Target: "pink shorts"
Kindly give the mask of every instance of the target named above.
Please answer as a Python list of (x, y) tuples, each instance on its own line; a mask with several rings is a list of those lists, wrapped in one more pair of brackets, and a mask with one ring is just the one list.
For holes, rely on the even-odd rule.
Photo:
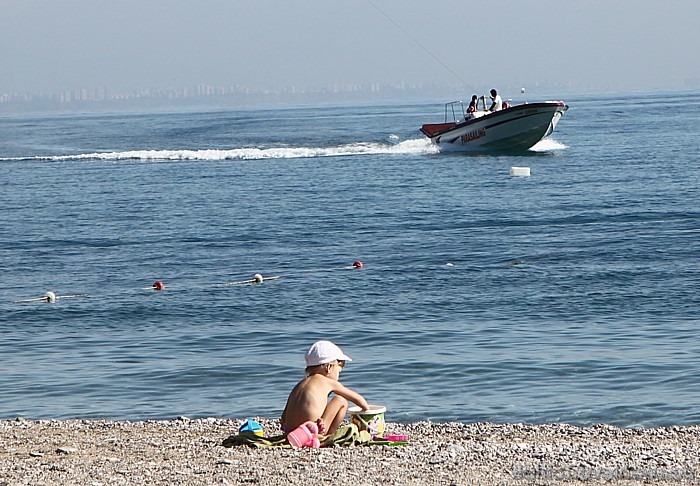
[[(319, 418), (316, 422), (316, 424), (318, 428), (319, 434), (321, 435), (325, 434), (326, 430), (325, 424), (322, 418)], [(291, 431), (295, 429), (288, 430), (290, 429), (286, 425), (283, 427), (283, 431), (285, 435), (290, 433)]]

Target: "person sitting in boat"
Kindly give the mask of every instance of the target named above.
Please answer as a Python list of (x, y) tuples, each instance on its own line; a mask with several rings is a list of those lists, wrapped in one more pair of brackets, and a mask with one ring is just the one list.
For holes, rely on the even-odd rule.
[(477, 110), (477, 102), (478, 98), (476, 94), (475, 93), (472, 97), (467, 109), (467, 114), (472, 114), (476, 112)]
[(503, 104), (502, 99), (495, 89), (491, 89), (490, 92), (490, 97), (492, 100), (492, 104), (489, 108), (489, 111), (493, 112), (498, 111), (499, 111), (503, 108)]

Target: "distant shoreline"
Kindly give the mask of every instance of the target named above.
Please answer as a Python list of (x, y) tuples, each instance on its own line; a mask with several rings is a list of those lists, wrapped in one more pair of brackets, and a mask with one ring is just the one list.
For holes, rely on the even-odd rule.
[[(170, 97), (162, 95), (137, 95), (114, 98), (99, 98), (73, 99), (61, 101), (60, 96), (54, 93), (44, 94), (24, 93), (0, 94), (0, 116), (29, 115), (132, 113), (182, 112), (220, 110), (251, 109), (290, 109), (313, 106), (345, 106), (405, 103), (436, 103), (442, 106), (446, 101), (467, 100), (471, 89), (457, 86), (450, 87), (438, 86), (424, 89), (400, 89), (392, 88), (374, 92), (370, 90), (346, 91), (323, 91), (295, 92), (279, 91), (257, 92), (248, 94), (232, 93), (221, 95), (196, 95), (184, 97)], [(633, 92), (604, 90), (579, 90), (557, 87), (542, 87), (529, 89), (522, 95), (518, 87), (507, 86), (502, 88), (505, 97), (519, 102), (545, 99), (620, 99), (630, 96), (673, 96), (700, 95), (700, 88), (694, 87)], [(480, 92), (487, 93), (486, 87)]]
[[(700, 426), (627, 429), (606, 425), (579, 427), (562, 424), (534, 425), (516, 424), (419, 422), (411, 424), (387, 423), (387, 432), (408, 434), (410, 443), (404, 446), (338, 447), (330, 449), (254, 449), (247, 447), (225, 448), (220, 445), (223, 439), (236, 432), (243, 420), (211, 418), (191, 420), (183, 417), (175, 420), (158, 421), (54, 420), (28, 421), (23, 419), (0, 421), (0, 484), (113, 484), (120, 483), (177, 484), (317, 484), (328, 480), (336, 484), (549, 484), (585, 482), (623, 484), (646, 482), (660, 484), (696, 484), (700, 479)], [(264, 427), (266, 435), (279, 434), (278, 420), (258, 419)]]

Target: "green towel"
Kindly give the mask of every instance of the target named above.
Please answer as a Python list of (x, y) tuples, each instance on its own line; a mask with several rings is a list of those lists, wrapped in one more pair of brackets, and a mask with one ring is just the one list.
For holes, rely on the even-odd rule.
[(251, 432), (243, 432), (239, 434), (232, 435), (224, 440), (222, 444), (225, 447), (229, 447), (245, 445), (257, 448), (290, 448), (292, 447), (287, 440), (284, 434), (267, 438), (265, 437), (258, 436)]
[(338, 429), (334, 434), (327, 436), (318, 436), (322, 447), (331, 447), (336, 445), (343, 446), (347, 446), (368, 445), (372, 440), (372, 436), (365, 430), (359, 431), (356, 424), (350, 424)]
[[(355, 424), (349, 424), (339, 429), (333, 434), (329, 436), (318, 436), (322, 447), (332, 447), (336, 445), (343, 446), (369, 445), (372, 441), (371, 435), (366, 431), (359, 431)], [(292, 448), (284, 434), (270, 437), (264, 437), (258, 436), (250, 432), (242, 432), (242, 433), (230, 436), (223, 441), (222, 446), (229, 447), (244, 445), (257, 448)]]

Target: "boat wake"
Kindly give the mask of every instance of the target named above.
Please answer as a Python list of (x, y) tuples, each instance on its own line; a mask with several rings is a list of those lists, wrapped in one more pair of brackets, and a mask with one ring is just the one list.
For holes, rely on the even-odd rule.
[(69, 155), (40, 156), (0, 158), (0, 161), (64, 161), (87, 160), (118, 161), (166, 161), (199, 160), (215, 161), (230, 160), (254, 160), (329, 157), (365, 155), (425, 155), (437, 153), (437, 148), (427, 139), (412, 139), (394, 144), (370, 142), (349, 144), (332, 147), (293, 147), (249, 148), (193, 150), (140, 150), (116, 152), (103, 152)]
[(529, 149), (530, 151), (539, 152), (547, 152), (566, 149), (568, 146), (557, 141), (552, 139), (547, 138), (542, 140)]

